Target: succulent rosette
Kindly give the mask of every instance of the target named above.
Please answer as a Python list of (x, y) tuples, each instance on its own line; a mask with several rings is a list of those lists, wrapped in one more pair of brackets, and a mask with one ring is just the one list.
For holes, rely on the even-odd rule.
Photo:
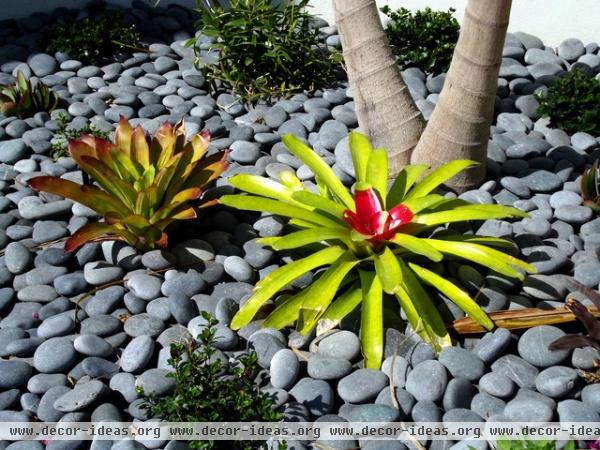
[[(287, 217), (292, 232), (283, 236), (264, 238), (260, 241), (278, 251), (295, 251), (304, 247), (311, 249), (308, 254), (278, 268), (258, 282), (251, 297), (243, 304), (230, 325), (235, 329), (243, 327), (256, 317), (263, 317), (271, 310), (262, 325), (279, 329), (295, 323), (300, 333), (306, 333), (317, 327), (317, 332), (323, 332), (337, 325), (345, 316), (360, 308), (361, 317), (360, 336), (367, 367), (379, 368), (383, 353), (383, 308), (384, 300), (395, 299), (414, 330), (437, 350), (451, 344), (447, 328), (436, 306), (432, 292), (438, 291), (486, 329), (492, 329), (494, 324), (485, 312), (467, 292), (439, 273), (433, 264), (446, 259), (463, 259), (486, 267), (507, 276), (523, 279), (525, 273), (536, 271), (532, 266), (497, 249), (514, 245), (502, 239), (459, 234), (448, 229), (447, 224), (467, 221), (526, 216), (524, 212), (509, 206), (472, 204), (456, 198), (447, 198), (434, 192), (440, 185), (474, 163), (466, 160), (453, 161), (423, 176), (428, 167), (424, 165), (408, 165), (400, 172), (388, 192), (388, 162), (384, 149), (372, 149), (365, 136), (351, 132), (349, 143), (357, 181), (352, 192), (346, 188), (326, 162), (293, 135), (284, 136), (283, 141), (290, 152), (310, 168), (315, 175), (318, 192), (308, 190), (291, 171), (281, 173), (279, 182), (259, 176), (240, 174), (230, 177), (230, 183), (247, 194), (226, 195), (219, 200), (223, 205)], [(313, 284), (297, 292), (287, 292), (291, 282), (310, 271), (316, 272)], [(274, 301), (274, 308), (264, 308), (269, 301)]]
[(115, 133), (115, 143), (88, 135), (69, 142), (69, 153), (83, 171), (89, 174), (98, 186), (83, 185), (61, 178), (49, 176), (36, 177), (29, 180), (30, 187), (37, 191), (44, 191), (67, 198), (91, 208), (103, 217), (103, 221), (86, 224), (72, 235), (65, 244), (65, 250), (72, 251), (89, 241), (110, 240), (122, 240), (135, 247), (144, 250), (166, 246), (169, 240), (165, 229), (175, 221), (197, 218), (197, 208), (213, 205), (217, 200), (202, 202), (201, 198), (206, 185), (219, 176), (227, 167), (227, 153), (221, 152), (206, 156), (211, 137), (206, 133), (195, 134), (186, 144), (184, 122), (173, 125), (165, 122), (150, 140), (140, 125), (134, 128), (122, 117)]
[(16, 81), (14, 85), (0, 86), (0, 112), (7, 116), (15, 116), (22, 119), (31, 117), (38, 112), (50, 112), (54, 110), (58, 104), (59, 99), (58, 95), (39, 80), (33, 84), (27, 80), (22, 72), (18, 71), (16, 77)]

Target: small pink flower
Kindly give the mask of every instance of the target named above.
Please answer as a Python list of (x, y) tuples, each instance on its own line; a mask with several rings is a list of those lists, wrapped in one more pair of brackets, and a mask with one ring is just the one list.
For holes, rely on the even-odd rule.
[(346, 210), (344, 216), (346, 223), (359, 233), (365, 236), (374, 244), (376, 244), (383, 240), (387, 240), (392, 238), (398, 228), (410, 222), (413, 217), (413, 213), (407, 206), (400, 204), (388, 211), (383, 210), (380, 200), (373, 188), (369, 187), (366, 189), (355, 189), (354, 199), (356, 206), (356, 212)]
[(37, 312), (32, 312), (31, 315), (33, 319), (39, 319), (39, 313)]
[(587, 448), (593, 450), (600, 450), (600, 439), (599, 439), (595, 441), (588, 441), (586, 444)]
[(49, 442), (49, 440), (45, 439), (40, 441), (44, 446), (47, 446)]

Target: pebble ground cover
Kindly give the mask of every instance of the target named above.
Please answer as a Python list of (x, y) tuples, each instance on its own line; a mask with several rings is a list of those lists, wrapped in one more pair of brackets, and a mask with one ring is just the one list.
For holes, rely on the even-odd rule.
[[(240, 302), (250, 294), (254, 282), (289, 260), (256, 243), (259, 237), (279, 235), (285, 226), (282, 219), (219, 208), (207, 212), (197, 224), (186, 224), (173, 233), (171, 249), (139, 253), (124, 244), (111, 242), (87, 244), (73, 254), (63, 252), (61, 240), (96, 216), (91, 210), (58, 197), (29, 190), (26, 180), (44, 173), (82, 182), (82, 174), (70, 158), (52, 159), (51, 142), (60, 112), (70, 115), (72, 128), (91, 124), (110, 133), (121, 115), (152, 133), (165, 120), (173, 122), (184, 116), (188, 136), (206, 128), (212, 135), (212, 151), (230, 148), (230, 168), (209, 194), (231, 193), (226, 177), (239, 172), (276, 177), (283, 170), (293, 169), (301, 180), (313, 184), (313, 174), (285, 149), (279, 137), (286, 132), (308, 141), (348, 186), (355, 181), (346, 135), (357, 126), (351, 93), (345, 82), (313, 93), (250, 108), (238, 103), (230, 92), (208, 93), (205, 77), (193, 67), (194, 51), (183, 45), (193, 32), (193, 15), (182, 7), (152, 8), (136, 0), (123, 16), (136, 24), (150, 52), (135, 52), (102, 66), (87, 66), (63, 54), (45, 55), (36, 47), (44, 25), (62, 13), (36, 14), (18, 21), (5, 21), (0, 29), (0, 85), (13, 83), (17, 70), (40, 79), (66, 102), (66, 110), (40, 113), (29, 119), (0, 119), (0, 311), (0, 421), (53, 420), (147, 420), (136, 386), (160, 396), (173, 390), (173, 380), (166, 377), (170, 343), (198, 335), (204, 323), (198, 312), (207, 310), (217, 318), (217, 357), (225, 361), (252, 347), (262, 370), (256, 377), (288, 420), (364, 421), (375, 420), (451, 421), (528, 420), (600, 421), (600, 384), (586, 386), (576, 371), (591, 368), (600, 353), (591, 347), (569, 351), (549, 351), (546, 345), (565, 334), (567, 327), (539, 326), (520, 333), (499, 329), (476, 338), (462, 339), (436, 357), (430, 346), (391, 327), (386, 331), (385, 358), (381, 371), (362, 368), (356, 321), (346, 319), (339, 330), (319, 338), (262, 329), (257, 321), (235, 333), (228, 325)], [(472, 223), (476, 233), (515, 240), (522, 258), (533, 264), (539, 272), (520, 282), (466, 266), (448, 266), (448, 275), (476, 297), (486, 311), (563, 305), (568, 294), (589, 304), (583, 292), (571, 292), (570, 278), (596, 290), (600, 282), (600, 220), (581, 201), (579, 178), (584, 168), (600, 156), (600, 139), (585, 133), (569, 134), (549, 127), (549, 120), (537, 117), (535, 91), (548, 85), (562, 72), (578, 67), (596, 76), (600, 70), (599, 45), (568, 39), (552, 50), (531, 34), (508, 34), (498, 84), (497, 113), (488, 150), (488, 178), (484, 184), (459, 196), (473, 202), (512, 205), (530, 213), (524, 220)], [(48, 442), (26, 441), (18, 443), (0, 442), (0, 449), (39, 449), (110, 448), (114, 450), (187, 447), (183, 443), (148, 441)], [(444, 75), (429, 77), (417, 69), (405, 69), (403, 76), (425, 117), (430, 116), (444, 81)], [(340, 45), (335, 27), (315, 20), (327, 45)], [(360, 442), (362, 449), (404, 449), (410, 442)], [(460, 318), (463, 313), (442, 297), (446, 319)], [(466, 449), (467, 443), (433, 441), (428, 447)], [(210, 39), (200, 39), (203, 59), (215, 62), (216, 55), (208, 51)], [(350, 449), (360, 444), (354, 441), (328, 442), (333, 449)], [(288, 442), (290, 450), (310, 448), (308, 443)], [(310, 283), (310, 276), (297, 281), (296, 288)], [(395, 392), (389, 392), (392, 363)], [(485, 442), (470, 442), (477, 449), (487, 447)], [(390, 396), (394, 394), (400, 409), (394, 408)]]

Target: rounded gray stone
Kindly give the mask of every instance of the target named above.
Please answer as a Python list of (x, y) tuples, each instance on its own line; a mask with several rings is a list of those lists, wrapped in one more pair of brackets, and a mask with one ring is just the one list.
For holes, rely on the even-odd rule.
[(569, 393), (574, 388), (579, 377), (577, 371), (571, 368), (562, 366), (552, 366), (540, 372), (536, 378), (536, 388), (539, 392), (552, 398), (557, 398), (562, 397)]
[(0, 360), (0, 390), (6, 390), (20, 387), (27, 383), (33, 371), (31, 366), (27, 362), (18, 360), (8, 360), (10, 361)]
[(339, 379), (349, 374), (352, 369), (351, 363), (347, 360), (340, 358), (334, 358), (322, 356), (318, 354), (310, 356), (307, 366), (307, 371), (309, 376), (314, 379), (331, 380)]
[(548, 349), (548, 346), (557, 339), (565, 335), (565, 333), (557, 327), (544, 325), (531, 328), (524, 333), (519, 340), (518, 347), (519, 354), (523, 359), (536, 366), (541, 367), (547, 367), (558, 364), (567, 358), (570, 352), (567, 350), (561, 350), (553, 351)]
[(44, 373), (63, 373), (72, 368), (76, 361), (77, 355), (71, 340), (64, 337), (55, 337), (47, 340), (40, 345), (36, 350), (33, 357), (33, 365), (37, 371)]
[(319, 343), (317, 350), (318, 354), (329, 357), (345, 359), (352, 362), (360, 353), (360, 342), (356, 334), (346, 330), (341, 330), (330, 335), (322, 339)]
[(469, 351), (459, 347), (444, 347), (440, 353), (439, 358), (439, 362), (445, 366), (454, 377), (461, 377), (471, 381), (477, 380), (483, 375), (485, 368), (484, 362), (476, 355)]
[(374, 399), (379, 393), (389, 382), (388, 377), (382, 372), (371, 369), (359, 369), (354, 372), (346, 376), (339, 381), (337, 388), (339, 396), (345, 401), (349, 403), (364, 403)]
[(269, 371), (270, 375), (271, 383), (275, 388), (286, 389), (290, 388), (296, 381), (300, 370), (300, 364), (294, 352), (289, 349), (281, 349), (275, 353), (272, 359)]
[(113, 353), (113, 348), (107, 341), (100, 337), (92, 334), (78, 336), (74, 341), (74, 347), (76, 351), (87, 356), (94, 356), (103, 357), (108, 356)]
[(448, 377), (446, 369), (439, 361), (433, 360), (426, 360), (416, 365), (408, 376), (405, 389), (412, 394), (418, 401), (424, 400), (437, 401), (441, 399), (448, 383)]
[(145, 368), (152, 357), (154, 352), (155, 343), (153, 338), (147, 335), (142, 335), (136, 337), (130, 341), (121, 354), (120, 363), (121, 368), (126, 372), (136, 372)]
[(136, 337), (146, 335), (153, 337), (158, 336), (163, 331), (165, 326), (162, 320), (147, 313), (141, 314), (129, 317), (125, 322), (124, 326), (124, 330), (129, 336)]
[(67, 392), (62, 395), (55, 400), (53, 406), (57, 411), (70, 412), (79, 411), (89, 406), (107, 394), (109, 390), (105, 384), (98, 380), (92, 380), (87, 382), (75, 385), (74, 389)]
[(320, 380), (314, 380), (310, 378), (301, 378), (288, 393), (298, 402), (305, 406), (310, 412), (314, 416), (318, 417), (331, 412), (334, 405), (334, 393), (330, 385), (326, 381)]

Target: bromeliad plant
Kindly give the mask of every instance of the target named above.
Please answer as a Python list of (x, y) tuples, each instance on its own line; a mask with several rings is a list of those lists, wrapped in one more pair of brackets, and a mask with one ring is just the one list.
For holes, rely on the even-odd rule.
[[(81, 185), (65, 179), (47, 176), (32, 178), (28, 183), (33, 190), (48, 192), (65, 197), (89, 207), (103, 216), (104, 221), (85, 225), (73, 234), (65, 244), (65, 251), (73, 251), (86, 242), (104, 240), (122, 240), (135, 247), (144, 250), (166, 246), (169, 240), (165, 230), (173, 221), (197, 218), (195, 206), (206, 207), (217, 201), (200, 202), (205, 185), (219, 176), (227, 166), (225, 151), (207, 157), (206, 153), (210, 138), (207, 133), (196, 134), (186, 144), (184, 122), (179, 122), (174, 126), (164, 122), (151, 141), (139, 124), (134, 130), (126, 119), (121, 118), (115, 134), (115, 143), (88, 135), (69, 142), (69, 150), (76, 163), (97, 182), (100, 187)], [(198, 200), (198, 206), (191, 203)]]
[(276, 300), (275, 308), (262, 325), (280, 329), (296, 321), (299, 332), (306, 333), (317, 326), (321, 332), (331, 328), (361, 304), (361, 341), (367, 367), (379, 368), (383, 351), (382, 301), (385, 293), (395, 296), (413, 328), (437, 349), (451, 344), (447, 329), (425, 285), (440, 292), (455, 303), (487, 330), (495, 326), (487, 315), (465, 291), (425, 266), (430, 262), (440, 262), (446, 257), (466, 259), (511, 277), (523, 278), (525, 271), (534, 272), (533, 266), (491, 247), (511, 246), (509, 242), (494, 238), (455, 234), (436, 228), (448, 223), (525, 215), (522, 211), (508, 206), (471, 204), (459, 199), (448, 199), (434, 192), (438, 186), (474, 163), (461, 159), (444, 165), (417, 182), (427, 165), (409, 165), (403, 169), (388, 192), (387, 187), (388, 172), (387, 155), (383, 149), (372, 149), (364, 135), (351, 133), (349, 140), (357, 181), (353, 195), (340, 181), (329, 166), (309, 148), (291, 135), (284, 136), (283, 141), (289, 150), (315, 173), (319, 194), (307, 190), (292, 172), (283, 172), (279, 182), (253, 175), (239, 174), (230, 178), (230, 184), (251, 195), (228, 195), (221, 198), (220, 203), (241, 209), (264, 212), (288, 217), (297, 230), (285, 236), (265, 238), (261, 241), (276, 250), (290, 250), (316, 244), (316, 251), (272, 272), (258, 283), (252, 295), (234, 317), (231, 326), (238, 329), (248, 324), (267, 302), (291, 282), (309, 271), (324, 268), (311, 286), (290, 297)]
[(7, 116), (15, 116), (21, 119), (31, 117), (38, 112), (50, 112), (54, 110), (58, 104), (59, 98), (57, 94), (39, 81), (34, 84), (27, 80), (22, 72), (17, 72), (15, 85), (9, 85), (0, 87), (0, 112)]
[(600, 169), (598, 165), (599, 160), (596, 160), (589, 169), (584, 172), (581, 181), (581, 190), (584, 201), (584, 205), (588, 206), (597, 213), (600, 213)]

